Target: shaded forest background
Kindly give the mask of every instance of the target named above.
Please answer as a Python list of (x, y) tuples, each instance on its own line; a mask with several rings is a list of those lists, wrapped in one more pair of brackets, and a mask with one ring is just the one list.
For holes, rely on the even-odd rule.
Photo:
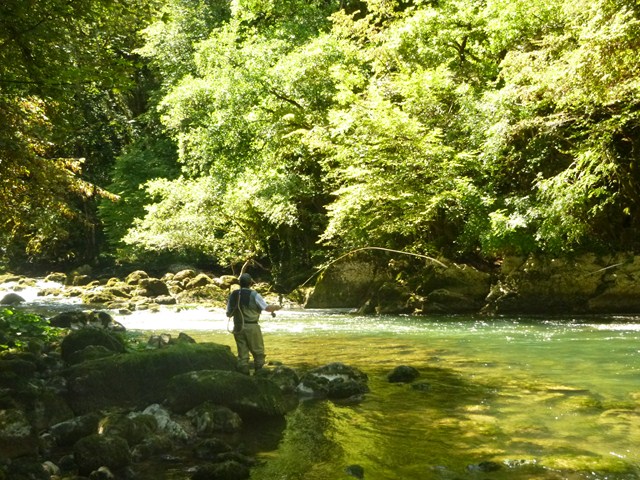
[(0, 7), (0, 260), (5, 268), (56, 268), (80, 265), (160, 265), (180, 261), (230, 269), (254, 258), (285, 291), (306, 279), (313, 268), (358, 247), (375, 246), (489, 265), (506, 255), (540, 253), (562, 256), (585, 252), (639, 252), (640, 200), (640, 7), (635, 0), (405, 0), (37, 0), (5, 0)]

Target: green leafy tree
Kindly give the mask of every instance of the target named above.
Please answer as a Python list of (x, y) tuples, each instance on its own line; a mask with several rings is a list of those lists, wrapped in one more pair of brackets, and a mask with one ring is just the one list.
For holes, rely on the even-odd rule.
[(238, 2), (229, 21), (212, 29), (208, 38), (197, 45), (194, 60), (196, 71), (183, 76), (160, 102), (162, 119), (177, 144), (184, 177), (171, 182), (161, 180), (149, 183), (149, 193), (157, 201), (147, 207), (147, 214), (126, 237), (126, 242), (156, 249), (178, 249), (186, 245), (212, 252), (223, 264), (243, 263), (247, 258), (268, 259), (277, 277), (310, 263), (311, 250), (323, 225), (323, 201), (322, 168), (315, 152), (300, 141), (299, 131), (309, 129), (322, 118), (335, 93), (335, 82), (324, 75), (341, 53), (328, 37), (317, 37), (330, 26), (326, 17), (338, 7), (333, 3), (281, 2), (255, 4)]
[[(638, 127), (638, 85), (637, 80), (638, 10), (621, 2), (598, 1), (564, 4), (557, 10), (554, 30), (542, 32), (535, 44), (531, 42), (527, 50), (513, 50), (505, 57), (502, 74), (504, 86), (495, 93), (490, 104), (499, 115), (493, 121), (486, 150), (489, 168), (497, 173), (495, 185), (509, 202), (504, 202), (500, 215), (508, 220), (499, 229), (490, 231), (487, 241), (494, 244), (510, 243), (513, 235), (526, 240), (527, 250), (541, 250), (558, 253), (583, 249), (635, 249), (638, 224), (638, 196), (637, 151), (634, 138)], [(509, 176), (499, 173), (512, 172)]]
[(136, 41), (136, 32), (151, 13), (152, 2), (142, 0), (133, 2), (92, 0), (72, 2), (53, 0), (30, 2), (8, 0), (0, 5), (0, 94), (2, 122), (0, 129), (0, 238), (3, 246), (2, 256), (17, 264), (25, 261), (70, 262), (90, 259), (97, 251), (95, 200), (99, 195), (108, 195), (103, 189), (115, 151), (122, 147), (131, 133), (129, 99), (126, 95), (134, 86), (135, 59), (131, 53)]

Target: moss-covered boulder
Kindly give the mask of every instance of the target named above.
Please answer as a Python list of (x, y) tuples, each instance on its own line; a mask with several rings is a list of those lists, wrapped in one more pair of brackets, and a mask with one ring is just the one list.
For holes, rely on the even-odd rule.
[(104, 311), (96, 310), (71, 310), (60, 312), (49, 319), (50, 325), (59, 328), (80, 328), (85, 326), (89, 326), (105, 328), (117, 329), (118, 325), (110, 314)]
[(125, 351), (125, 342), (120, 334), (101, 328), (86, 327), (71, 332), (65, 337), (61, 343), (61, 354), (64, 361), (69, 362), (75, 354), (91, 346), (100, 346), (114, 353), (121, 353)]
[(100, 420), (100, 415), (95, 412), (92, 412), (85, 415), (81, 415), (64, 421), (51, 426), (48, 431), (56, 445), (61, 446), (70, 446), (82, 438), (97, 433), (98, 427)]
[(409, 383), (415, 380), (420, 375), (418, 370), (414, 367), (406, 365), (401, 365), (394, 368), (387, 376), (388, 381), (391, 383)]
[(201, 370), (175, 376), (169, 383), (167, 399), (168, 404), (175, 412), (184, 413), (208, 401), (228, 407), (244, 418), (257, 418), (283, 415), (293, 407), (292, 399), (284, 395), (277, 384), (264, 378), (252, 377), (233, 371), (207, 370)]
[(49, 274), (43, 279), (47, 282), (59, 283), (63, 284), (66, 283), (67, 279), (67, 275), (65, 273), (61, 272), (53, 272)]
[(150, 297), (167, 296), (170, 294), (169, 289), (166, 283), (160, 279), (154, 278), (142, 278), (138, 283), (138, 287), (134, 293), (140, 296), (146, 297)]
[(154, 403), (162, 403), (165, 398), (168, 384), (173, 376), (188, 372), (215, 368), (219, 370), (236, 370), (236, 359), (228, 346), (213, 344), (200, 344), (182, 343), (155, 350), (119, 354), (109, 357), (97, 359), (74, 365), (67, 369), (66, 376), (68, 383), (68, 401), (74, 411), (78, 414), (112, 406), (133, 407), (142, 407)]
[(115, 435), (125, 439), (130, 447), (132, 447), (141, 443), (148, 437), (156, 433), (158, 427), (157, 422), (154, 416), (149, 414), (127, 415), (118, 412), (109, 414), (102, 419), (99, 424), (99, 428), (100, 432), (106, 435)]
[(122, 470), (131, 464), (132, 459), (128, 444), (123, 438), (113, 435), (103, 435), (95, 434), (83, 438), (76, 443), (73, 448), (73, 455), (80, 474), (87, 475), (101, 467), (106, 467), (115, 472)]
[(227, 407), (221, 406), (210, 402), (206, 402), (189, 411), (186, 415), (191, 421), (199, 436), (208, 436), (215, 433), (224, 432), (231, 433), (240, 431), (242, 427), (242, 419), (238, 414)]
[(138, 285), (142, 279), (148, 279), (149, 277), (148, 273), (142, 270), (137, 270), (132, 272), (126, 277), (125, 282), (126, 283), (130, 285)]
[(1, 457), (8, 459), (30, 455), (35, 456), (38, 451), (38, 438), (26, 414), (23, 410), (16, 408), (11, 408), (7, 409), (0, 409), (0, 447)]

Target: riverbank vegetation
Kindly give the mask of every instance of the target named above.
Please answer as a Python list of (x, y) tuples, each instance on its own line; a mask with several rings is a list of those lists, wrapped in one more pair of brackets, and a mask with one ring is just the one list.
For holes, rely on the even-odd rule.
[(43, 1), (33, 8), (14, 0), (0, 6), (0, 116), (0, 250), (5, 263), (37, 265), (128, 262), (187, 258), (227, 267), (255, 258), (285, 290), (306, 279), (311, 269), (354, 248), (372, 245), (464, 261), (490, 262), (509, 254), (545, 253), (563, 255), (586, 251), (637, 252), (640, 222), (639, 131), (640, 7), (626, 0), (482, 0), (251, 1), (123, 0)]

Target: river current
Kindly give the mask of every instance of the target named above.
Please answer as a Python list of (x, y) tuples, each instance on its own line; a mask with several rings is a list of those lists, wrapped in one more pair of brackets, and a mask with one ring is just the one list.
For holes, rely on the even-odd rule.
[[(368, 480), (483, 479), (640, 479), (640, 317), (626, 316), (570, 317), (510, 317), (496, 318), (457, 316), (356, 316), (344, 311), (320, 311), (293, 309), (279, 311), (276, 317), (264, 316), (262, 322), (268, 360), (302, 370), (338, 361), (358, 368), (368, 374), (370, 391), (360, 403), (306, 401), (288, 415), (281, 440), (257, 452), (261, 464), (252, 472), (252, 480), (340, 480), (363, 476)], [(223, 309), (163, 307), (159, 312), (140, 311), (129, 315), (111, 314), (129, 330), (146, 334), (186, 332), (198, 341), (234, 345)], [(388, 383), (387, 374), (397, 365), (410, 365), (420, 370), (420, 377), (411, 384)]]

